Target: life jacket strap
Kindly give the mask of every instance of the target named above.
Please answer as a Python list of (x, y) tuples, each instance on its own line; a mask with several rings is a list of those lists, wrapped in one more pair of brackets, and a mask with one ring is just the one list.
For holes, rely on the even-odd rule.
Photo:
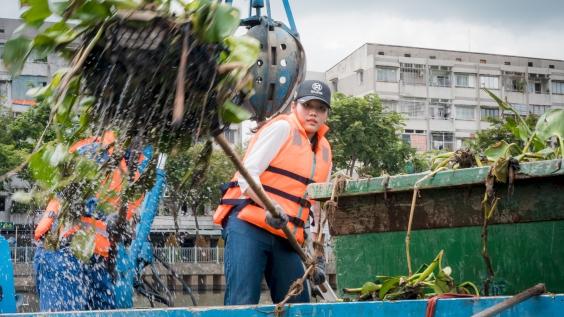
[[(230, 210), (228, 214), (232, 212), (237, 212), (241, 210), (247, 206), (248, 204), (253, 205), (262, 208), (262, 207), (252, 200), (253, 199), (248, 198), (246, 199), (222, 199), (220, 200), (220, 204), (231, 205), (233, 206), (231, 210)], [(288, 216), (289, 222), (293, 223), (295, 226), (299, 227), (304, 228), (305, 224), (305, 223), (302, 219), (295, 217), (286, 215)], [(223, 218), (226, 219), (227, 217)]]
[(266, 170), (270, 172), (275, 173), (291, 178), (300, 182), (306, 185), (308, 185), (312, 183), (315, 183), (315, 181), (306, 177), (304, 177), (290, 171), (280, 168), (274, 167), (269, 165)]

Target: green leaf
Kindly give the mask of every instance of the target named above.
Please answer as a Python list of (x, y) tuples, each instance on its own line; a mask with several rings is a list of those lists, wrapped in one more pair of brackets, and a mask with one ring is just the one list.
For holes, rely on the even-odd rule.
[(260, 43), (257, 39), (247, 36), (236, 37), (231, 35), (230, 37), (226, 38), (224, 42), (226, 43), (230, 51), (228, 56), (225, 62), (242, 62), (249, 67), (253, 65), (256, 61), (260, 52)]
[(386, 282), (384, 281), (394, 278), (390, 276), (376, 276), (376, 279), (381, 280), (379, 281)]
[(519, 136), (516, 136), (522, 140), (522, 141), (527, 142), (528, 140), (531, 136), (530, 132), (532, 132), (529, 129), (521, 124), (519, 124), (517, 128), (519, 132)]
[(505, 152), (509, 146), (510, 145), (506, 142), (502, 140), (491, 146), (485, 151), (484, 150), (484, 155), (485, 155), (492, 158), (497, 159), (501, 157), (504, 157)]
[(90, 231), (91, 232), (86, 232), (81, 229), (75, 233), (71, 242), (71, 250), (76, 257), (86, 263), (90, 263), (90, 259), (94, 253), (95, 243), (95, 236), (94, 232)]
[(451, 290), (454, 285), (454, 280), (444, 271), (446, 270), (441, 270), (435, 280), (433, 287), (436, 293), (439, 294), (447, 293), (451, 291)]
[(110, 9), (108, 4), (104, 3), (100, 3), (96, 1), (88, 1), (78, 8), (76, 11), (71, 17), (82, 21), (82, 23), (96, 24), (103, 21), (112, 16), (112, 13)]
[(51, 8), (53, 13), (60, 16), (63, 16), (64, 12), (69, 8), (69, 1), (53, 1), (51, 4)]
[(37, 54), (37, 58), (40, 59), (47, 57), (55, 48), (57, 44), (53, 39), (44, 35), (40, 34), (40, 35), (36, 36), (33, 41), (34, 50), (35, 50)]
[(247, 110), (241, 107), (240, 107), (228, 100), (223, 105), (221, 109), (221, 117), (224, 123), (239, 123), (250, 118), (252, 114)]
[(542, 150), (537, 152), (537, 153), (541, 155), (545, 158), (547, 158), (552, 155), (554, 155), (556, 154), (554, 150), (552, 148), (548, 147), (547, 147)]
[(370, 282), (366, 282), (363, 286), (361, 290), (361, 295), (363, 295), (368, 292), (372, 292), (380, 289), (383, 286)]
[(516, 128), (518, 124), (517, 123), (514, 119), (513, 117), (509, 116), (507, 117), (506, 118), (506, 124), (505, 124), (507, 128), (512, 129)]
[(21, 18), (27, 22), (28, 24), (31, 23), (43, 22), (46, 19), (52, 14), (49, 8), (48, 0), (28, 0), (27, 2), (31, 7), (21, 15)]
[(3, 59), (4, 64), (8, 69), (12, 76), (18, 76), (21, 72), (26, 61), (32, 49), (32, 42), (29, 38), (21, 37), (12, 38), (7, 41), (4, 45), (1, 58)]
[(203, 41), (209, 43), (217, 42), (234, 34), (240, 23), (240, 15), (238, 10), (232, 6), (224, 5), (218, 2), (214, 2), (209, 10), (210, 16), (207, 20), (203, 32)]
[(537, 123), (536, 129), (536, 133), (538, 137), (542, 140), (546, 140), (554, 136), (558, 136), (560, 139), (564, 134), (564, 109), (551, 109), (541, 115)]
[(390, 290), (397, 287), (399, 284), (400, 277), (396, 277), (394, 278), (392, 278), (385, 281), (382, 285), (379, 292), (379, 297), (381, 300), (385, 298), (384, 297), (388, 292)]
[(33, 194), (22, 191), (16, 191), (12, 196), (12, 200), (17, 202), (25, 204), (29, 204), (31, 202), (32, 198), (32, 195)]
[(54, 183), (54, 177), (57, 172), (57, 167), (49, 164), (49, 157), (45, 155), (49, 148), (54, 148), (53, 144), (45, 144), (41, 149), (31, 156), (29, 164), (31, 174), (35, 179), (44, 183), (48, 186), (52, 186)]

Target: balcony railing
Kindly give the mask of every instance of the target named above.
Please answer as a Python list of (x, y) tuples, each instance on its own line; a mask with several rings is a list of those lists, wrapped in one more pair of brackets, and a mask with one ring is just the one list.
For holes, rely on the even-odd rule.
[[(154, 247), (154, 253), (162, 259), (166, 263), (223, 263), (224, 255), (224, 248), (217, 247), (213, 248), (187, 247)], [(12, 261), (16, 263), (31, 263), (35, 254), (36, 247), (25, 247), (11, 247), (10, 250)], [(326, 258), (326, 262), (334, 262), (334, 258), (333, 249), (330, 247), (325, 247)]]

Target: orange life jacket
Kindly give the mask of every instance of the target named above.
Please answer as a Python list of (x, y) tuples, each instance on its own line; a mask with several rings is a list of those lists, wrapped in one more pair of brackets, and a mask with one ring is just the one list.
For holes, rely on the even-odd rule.
[[(59, 203), (55, 198), (49, 202), (43, 217), (35, 231), (35, 240), (39, 241), (51, 228), (57, 216), (59, 207)], [(95, 253), (107, 257), (110, 247), (109, 236), (106, 231), (105, 223), (101, 220), (95, 220), (96, 233), (95, 240)], [(109, 175), (101, 184), (102, 187), (109, 179), (111, 182), (108, 189), (119, 193), (121, 190), (123, 175), (127, 175), (127, 164), (123, 159), (110, 177)], [(60, 238), (69, 238), (82, 227), (86, 230), (90, 230), (92, 226), (92, 217), (82, 217), (82, 224), (67, 224), (60, 232)], [(89, 137), (78, 142), (69, 149), (69, 152), (74, 152), (86, 146), (92, 146), (95, 142), (100, 142), (100, 138)], [(136, 201), (129, 204), (126, 216), (128, 220), (132, 217), (135, 209), (139, 207), (143, 199), (143, 196)], [(114, 132), (108, 131), (101, 140), (103, 146), (106, 147), (115, 141)], [(107, 200), (117, 208), (120, 206), (120, 197), (118, 196)], [(134, 177), (134, 182), (140, 177), (141, 173), (137, 170)], [(141, 154), (139, 160), (141, 162), (148, 158)], [(110, 156), (113, 151), (113, 146), (106, 151)], [(57, 208), (56, 213), (50, 212), (56, 204)], [(100, 198), (100, 192), (97, 192), (96, 198)]]
[[(304, 242), (304, 225), (309, 216), (311, 206), (313, 202), (309, 199), (306, 190), (308, 184), (316, 182), (325, 182), (329, 176), (332, 159), (331, 149), (324, 135), (328, 128), (325, 124), (317, 133), (319, 138), (317, 151), (313, 152), (307, 135), (294, 113), (287, 115), (281, 115), (273, 119), (254, 135), (249, 144), (245, 158), (249, 154), (264, 128), (279, 120), (285, 120), (290, 123), (291, 128), (290, 135), (275, 158), (271, 161), (269, 167), (258, 177), (267, 195), (281, 206), (289, 219), (288, 226), (300, 244)], [(244, 197), (237, 182), (240, 174), (236, 173), (230, 183), (222, 185), (222, 199), (213, 216), (213, 222), (219, 225), (223, 225), (223, 220), (231, 210), (239, 210), (238, 218), (253, 224), (281, 237), (285, 237), (284, 231), (275, 229), (266, 224), (266, 211), (248, 197)]]
[(57, 217), (60, 207), (60, 203), (56, 199), (52, 199), (48, 204), (46, 208), (42, 218), (39, 222), (36, 228), (34, 237), (36, 241), (39, 241), (51, 228), (54, 222)]

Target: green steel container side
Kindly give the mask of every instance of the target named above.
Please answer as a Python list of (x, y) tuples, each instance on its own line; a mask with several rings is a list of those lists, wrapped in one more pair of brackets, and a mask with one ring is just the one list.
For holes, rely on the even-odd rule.
[[(564, 243), (562, 237), (564, 233), (564, 170), (559, 170), (558, 160), (521, 164), (521, 170), (516, 177), (514, 195), (508, 199), (507, 184), (497, 183), (493, 187), (500, 200), (498, 207), (488, 225), (488, 249), (495, 275), (490, 280), (489, 295), (513, 295), (541, 282), (545, 283), (549, 292), (564, 293)], [(345, 189), (338, 198), (338, 208), (333, 222), (329, 224), (334, 244), (338, 288), (359, 287), (368, 281), (374, 281), (376, 275), (407, 275), (405, 239), (415, 182), (424, 177), (423, 173), (390, 177), (384, 200), (383, 177), (346, 182)], [(440, 251), (444, 250), (443, 265), (452, 267), (452, 276), (457, 284), (471, 280), (482, 292), (488, 273), (482, 254), (483, 242), (482, 236), (484, 185), (488, 167), (440, 172), (420, 185), (421, 195), (416, 204), (410, 244), (412, 267), (416, 270), (422, 263), (430, 263)], [(330, 198), (333, 183), (309, 185), (308, 192), (313, 199), (326, 200)]]

